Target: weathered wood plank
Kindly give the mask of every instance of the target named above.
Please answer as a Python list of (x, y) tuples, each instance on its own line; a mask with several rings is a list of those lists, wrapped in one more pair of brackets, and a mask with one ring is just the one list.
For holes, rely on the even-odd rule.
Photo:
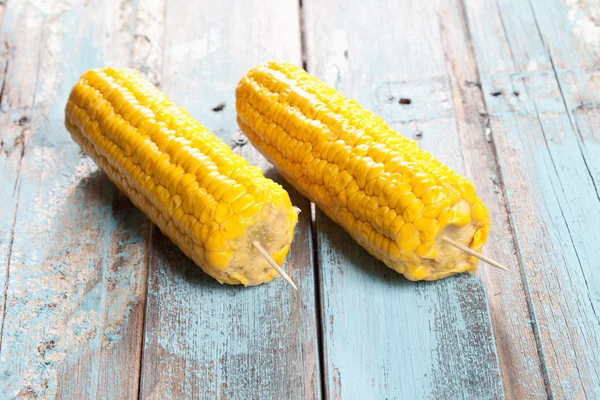
[[(71, 87), (84, 70), (107, 63), (125, 65), (130, 62), (133, 3), (129, 1), (91, 1), (87, 3), (63, 0), (55, 2), (37, 1), (12, 1), (7, 5), (3, 36), (10, 49), (8, 72), (1, 110), (3, 140), (7, 137), (7, 157), (0, 160), (0, 169), (11, 169), (8, 177), (14, 182), (7, 186), (15, 192), (0, 192), (13, 208), (2, 212), (2, 222), (14, 220), (14, 238), (10, 247), (1, 247), (0, 260), (6, 260), (9, 267), (6, 297), (6, 310), (0, 355), (0, 397), (81, 398), (132, 398), (137, 396), (144, 302), (148, 222), (88, 159), (82, 155), (64, 127), (64, 105)], [(20, 173), (9, 163), (15, 153), (20, 160)]]
[(469, 36), (469, 32), (462, 0), (441, 3), (438, 12), (441, 33), (452, 90), (462, 153), (467, 174), (473, 181), (479, 194), (485, 202), (492, 217), (493, 229), (484, 252), (512, 268), (510, 274), (504, 274), (487, 266), (481, 270), (485, 282), (506, 398), (516, 399), (539, 398), (546, 395), (541, 359), (539, 355), (527, 297), (515, 240), (511, 225), (493, 144), (490, 135), (489, 120), (480, 84), (479, 76)]
[[(0, 23), (2, 35), (0, 39), (0, 175), (2, 179), (0, 186), (0, 347), (4, 323), (6, 292), (6, 286), (8, 281), (9, 263), (9, 256), (12, 245), (14, 220), (16, 211), (17, 199), (17, 181), (21, 163), (23, 144), (23, 127), (19, 125), (20, 117), (18, 113), (9, 113), (9, 96), (4, 93), (11, 84), (18, 82), (9, 75), (9, 64), (12, 60), (13, 66), (19, 67), (18, 63), (23, 61), (10, 56), (11, 51), (3, 28), (4, 24), (4, 18), (5, 4), (1, 4), (0, 9)], [(25, 100), (21, 102), (21, 108), (29, 110), (32, 102), (33, 86), (25, 86), (21, 98)], [(30, 49), (24, 47), (23, 54), (32, 54)], [(16, 102), (17, 98), (11, 99), (10, 103)]]
[[(2, 169), (3, 183), (0, 187), (0, 197), (2, 205), (0, 209), (0, 252), (2, 275), (0, 281), (2, 293), (2, 313), (0, 317), (0, 333), (3, 331), (6, 308), (6, 293), (10, 264), (10, 256), (14, 234), (13, 230), (18, 199), (18, 191), (19, 173), (23, 154), (25, 133), (29, 128), (30, 115), (33, 105), (37, 81), (35, 70), (29, 65), (32, 61), (39, 62), (39, 48), (36, 42), (40, 34), (39, 19), (32, 15), (32, 10), (25, 4), (13, 4), (10, 10), (12, 13), (6, 16), (7, 22), (3, 24), (0, 52), (2, 63), (2, 78), (0, 110), (0, 138), (1, 142), (0, 167)], [(28, 16), (20, 27), (14, 27), (14, 21), (19, 16)], [(18, 73), (24, 70), (32, 74), (29, 80), (23, 80)], [(14, 50), (17, 37), (22, 56), (17, 57)], [(3, 21), (5, 16), (3, 7)], [(0, 334), (0, 343), (2, 339)]]
[[(461, 275), (433, 283), (410, 283), (361, 250), (349, 236), (322, 214), (317, 213), (319, 271), (322, 289), (326, 393), (333, 398), (500, 398), (504, 396), (498, 361), (505, 365), (514, 362), (514, 370), (503, 373), (511, 387), (507, 389), (508, 396), (526, 393), (545, 394), (525, 298), (518, 277), (496, 276), (499, 272), (486, 270), (487, 281), (511, 291), (493, 311), (493, 318), (502, 322), (512, 316), (511, 332), (501, 331), (501, 340), (517, 340), (496, 350), (484, 284), (478, 276)], [(496, 169), (491, 149), (484, 139), (484, 120), (477, 115), (482, 102), (480, 94), (468, 92), (466, 80), (476, 79), (477, 74), (460, 5), (455, 3), (408, 1), (375, 3), (349, 8), (342, 1), (324, 2), (304, 1), (309, 71), (381, 115), (399, 131), (420, 140), (421, 145), (449, 165), (473, 179), (494, 216), (495, 225), (504, 223), (506, 216), (502, 197), (498, 198), (491, 176)], [(486, 250), (505, 263), (516, 263), (510, 230), (501, 227), (492, 238)]]
[[(292, 202), (303, 210), (286, 265), (299, 289), (297, 293), (281, 280), (253, 288), (223, 286), (207, 276), (159, 233), (155, 230), (151, 259), (142, 372), (141, 397), (146, 398), (238, 398), (243, 399), (318, 398), (320, 394), (314, 279), (310, 253), (310, 209), (307, 201), (285, 185), (292, 198)], [(295, 1), (257, 0), (242, 2), (230, 0), (219, 2), (204, 1), (193, 4), (167, 4), (163, 67), (160, 80), (161, 87), (177, 102), (220, 137), (230, 143), (253, 163), (263, 167), (269, 177), (282, 181), (275, 172), (239, 134), (235, 121), (234, 91), (238, 81), (247, 70), (259, 62), (274, 58), (300, 62), (300, 44), (298, 6)]]
[[(10, 252), (11, 243), (13, 234), (12, 230), (14, 219), (14, 210), (16, 206), (16, 200), (14, 186), (19, 168), (19, 163), (15, 162), (16, 157), (20, 159), (19, 154), (13, 156), (14, 151), (14, 140), (12, 143), (11, 150), (7, 150), (9, 145), (4, 144), (10, 142), (6, 120), (0, 116), (0, 161), (0, 174), (3, 178), (3, 183), (0, 187), (0, 347), (1, 341), (5, 309), (5, 294), (8, 275), (8, 255)], [(9, 50), (6, 43), (2, 40), (4, 36), (0, 36), (0, 112), (2, 109), (2, 105), (6, 78), (7, 78)], [(3, 32), (5, 2), (0, 2), (0, 32)], [(12, 190), (9, 186), (13, 184)]]
[(488, 108), (512, 222), (516, 232), (526, 286), (531, 302), (533, 321), (545, 364), (544, 369), (550, 395), (557, 398), (596, 398), (600, 396), (600, 271), (597, 267), (600, 249), (594, 234), (600, 222), (600, 205), (598, 189), (600, 159), (599, 92), (598, 28), (593, 22), (598, 12), (598, 4), (593, 2), (533, 1), (498, 1), (496, 7), (489, 7), (481, 2), (466, 0), (467, 14), (480, 71), (483, 91)]

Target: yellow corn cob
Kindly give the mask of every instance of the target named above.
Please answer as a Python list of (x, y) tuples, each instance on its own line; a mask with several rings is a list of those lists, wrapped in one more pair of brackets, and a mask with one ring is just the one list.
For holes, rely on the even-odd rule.
[(280, 173), (302, 193), (319, 206), (330, 218), (338, 223), (370, 253), (411, 280), (436, 280), (459, 272), (475, 270), (478, 260), (440, 240), (443, 235), (478, 251), (486, 240), (490, 227), (487, 209), (476, 195), (472, 184), (435, 159), (411, 140), (390, 129), (383, 120), (294, 65), (281, 62), (270, 62), (251, 69), (241, 80), (236, 91), (236, 108), (240, 127), (259, 151), (276, 166)]
[(86, 71), (72, 90), (66, 108), (66, 125), (73, 138), (121, 190), (174, 242), (207, 273), (222, 283), (254, 285), (272, 280), (276, 273), (250, 243), (257, 239), (278, 264), (282, 264), (290, 246), (297, 217), (287, 193), (281, 186), (263, 176), (259, 168), (251, 166), (182, 109), (174, 104), (162, 93), (134, 71), (126, 69), (104, 69)]

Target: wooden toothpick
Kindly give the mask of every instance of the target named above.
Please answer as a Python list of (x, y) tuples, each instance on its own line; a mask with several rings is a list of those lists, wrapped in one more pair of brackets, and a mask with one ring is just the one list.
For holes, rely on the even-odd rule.
[(270, 256), (266, 250), (261, 246), (259, 242), (253, 240), (252, 244), (259, 252), (269, 263), (282, 277), (285, 280), (296, 290), (298, 289), (292, 280), (277, 264)]
[(508, 268), (493, 260), (483, 255), (478, 253), (470, 248), (451, 239), (442, 235), (441, 239), (450, 245), (455, 247), (483, 261), (494, 267), (507, 271), (511, 271)]

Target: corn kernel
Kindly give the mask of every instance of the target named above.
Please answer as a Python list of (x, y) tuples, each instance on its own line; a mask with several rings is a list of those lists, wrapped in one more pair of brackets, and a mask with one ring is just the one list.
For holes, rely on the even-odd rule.
[(466, 225), (471, 222), (471, 211), (470, 207), (468, 203), (464, 201), (460, 201), (450, 209), (450, 216), (449, 223), (458, 226), (462, 226)]
[(420, 199), (415, 199), (409, 203), (402, 214), (405, 221), (406, 222), (413, 222), (421, 213), (424, 207), (423, 204)]
[[(207, 251), (203, 254), (207, 262), (212, 265), (216, 268), (222, 270), (228, 266), (231, 255), (231, 253), (227, 252), (219, 252)], [(237, 279), (241, 281), (240, 276), (243, 275), (239, 274)], [(245, 284), (248, 284), (247, 280)]]
[(400, 235), (398, 240), (399, 247), (403, 250), (407, 252), (411, 252), (415, 250), (420, 243), (419, 232), (412, 223), (405, 223), (400, 230)]

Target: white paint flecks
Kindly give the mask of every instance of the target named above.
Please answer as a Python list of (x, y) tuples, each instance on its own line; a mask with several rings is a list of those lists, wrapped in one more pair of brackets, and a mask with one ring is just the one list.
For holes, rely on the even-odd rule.
[[(107, 16), (117, 0), (97, 2), (65, 1), (51, 2), (38, 0), (9, 2), (6, 11), (2, 37), (8, 44), (9, 78), (3, 94), (3, 105), (8, 114), (2, 114), (0, 132), (11, 132), (8, 139), (17, 134), (11, 154), (11, 164), (17, 158), (19, 170), (8, 175), (15, 193), (0, 192), (0, 200), (14, 202), (14, 210), (0, 216), (15, 228), (11, 247), (0, 246), (0, 258), (9, 262), (6, 284), (6, 304), (0, 356), (0, 398), (26, 397), (53, 398), (61, 395), (65, 398), (136, 396), (138, 384), (135, 378), (139, 370), (139, 349), (145, 282), (145, 245), (148, 223), (89, 160), (81, 155), (64, 127), (64, 107), (69, 91), (82, 72), (101, 63), (104, 38), (114, 32), (104, 32), (104, 19), (95, 19), (96, 13)], [(129, 54), (113, 47), (112, 55)], [(116, 39), (117, 45), (130, 46)]]
[[(112, 346), (119, 341), (132, 305), (140, 302), (144, 293), (142, 265), (123, 264), (132, 258), (127, 252), (119, 254), (118, 249), (128, 243), (144, 242), (144, 238), (128, 234), (122, 235), (123, 228), (117, 229), (111, 212), (112, 195), (98, 203), (90, 202), (85, 190), (116, 190), (87, 158), (82, 158), (66, 185), (49, 191), (45, 202), (46, 206), (30, 222), (14, 228), (20, 239), (30, 236), (33, 242), (45, 243), (44, 247), (32, 248), (18, 240), (11, 257), (11, 282), (7, 295), (8, 299), (1, 362), (11, 374), (20, 370), (20, 375), (10, 376), (9, 383), (2, 391), (3, 395), (19, 393), (25, 389), (33, 391), (43, 398), (55, 394), (65, 364), (75, 363), (82, 354)], [(73, 236), (61, 231), (60, 226), (74, 227), (81, 223), (91, 228), (84, 236)], [(97, 209), (91, 215), (86, 212), (86, 208)], [(127, 243), (110, 243), (116, 238)], [(99, 224), (99, 230), (87, 224)], [(78, 205), (74, 210), (69, 204)], [(103, 220), (109, 223), (102, 227)]]
[(322, 78), (324, 82), (333, 87), (337, 88), (345, 73), (347, 67), (348, 61), (347, 62), (349, 47), (348, 34), (344, 29), (339, 29), (332, 32), (327, 51), (328, 56), (324, 71), (325, 71)]
[(163, 55), (164, 27), (164, 12), (166, 5), (166, 0), (147, 0), (139, 2), (136, 17), (132, 59), (131, 66), (141, 72), (151, 82), (156, 85), (161, 81), (161, 74)]
[(188, 41), (176, 44), (166, 50), (166, 56), (175, 64), (194, 62), (194, 60), (202, 60), (203, 58), (220, 49), (222, 45), (221, 41), (221, 37), (215, 27), (209, 28), (203, 35), (195, 39)]
[(584, 44), (589, 51), (595, 53), (600, 58), (600, 2), (591, 0), (564, 0), (569, 9), (567, 19), (573, 23), (573, 33), (578, 36), (579, 41)]
[(539, 64), (537, 60), (533, 59), (531, 59), (528, 63), (526, 67), (526, 70), (529, 71), (537, 71), (539, 68)]

